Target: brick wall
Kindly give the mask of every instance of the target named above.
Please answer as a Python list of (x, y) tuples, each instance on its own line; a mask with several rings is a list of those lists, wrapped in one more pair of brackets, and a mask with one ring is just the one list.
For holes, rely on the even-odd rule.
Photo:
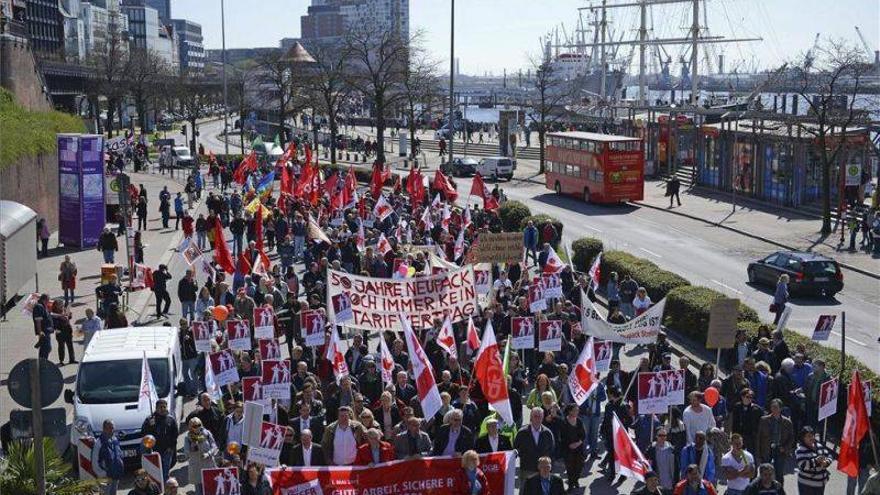
[(25, 157), (4, 168), (0, 177), (0, 199), (9, 200), (23, 204), (34, 210), (38, 216), (48, 218), (50, 231), (58, 231), (58, 205), (59, 201), (58, 180), (58, 164), (56, 154)]

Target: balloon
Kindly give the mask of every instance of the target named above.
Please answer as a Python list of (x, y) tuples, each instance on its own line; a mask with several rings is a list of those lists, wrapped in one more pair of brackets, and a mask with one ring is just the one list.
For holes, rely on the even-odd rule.
[(408, 268), (407, 275), (409, 277), (413, 277), (416, 271), (415, 267), (412, 267), (412, 266)]
[(233, 456), (239, 453), (240, 447), (238, 443), (234, 441), (231, 441), (227, 446), (227, 453), (231, 456)]
[(704, 392), (704, 397), (706, 404), (710, 407), (714, 407), (718, 403), (720, 396), (718, 389), (714, 387), (708, 387)]
[(147, 435), (143, 437), (142, 442), (144, 447), (148, 449), (152, 449), (155, 445), (156, 444), (156, 440), (154, 436), (152, 435)]
[(216, 321), (225, 321), (229, 314), (228, 310), (225, 306), (217, 305), (212, 310), (212, 314)]

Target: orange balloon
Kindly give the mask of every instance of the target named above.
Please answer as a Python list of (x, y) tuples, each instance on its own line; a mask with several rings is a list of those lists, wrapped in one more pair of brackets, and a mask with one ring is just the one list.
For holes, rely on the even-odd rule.
[(233, 441), (234, 442), (230, 442), (227, 446), (227, 453), (231, 456), (233, 456), (239, 453), (240, 449), (240, 447), (238, 443)]
[(154, 447), (156, 443), (156, 438), (152, 435), (147, 435), (143, 437), (142, 442), (145, 448), (150, 449)]
[(225, 306), (219, 305), (212, 308), (212, 314), (216, 321), (221, 321), (221, 322), (226, 320), (229, 314), (228, 310)]
[(718, 389), (714, 387), (708, 387), (704, 392), (704, 398), (706, 403), (709, 407), (713, 407), (719, 402), (720, 396)]

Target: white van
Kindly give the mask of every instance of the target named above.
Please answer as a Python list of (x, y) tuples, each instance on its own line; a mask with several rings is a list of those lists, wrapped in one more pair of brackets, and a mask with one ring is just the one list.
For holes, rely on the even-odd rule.
[(477, 171), (482, 177), (494, 180), (501, 178), (506, 178), (511, 181), (515, 167), (512, 158), (499, 156), (495, 157), (485, 158), (480, 161), (477, 166)]
[(65, 401), (74, 405), (74, 421), (71, 430), (71, 445), (76, 446), (80, 437), (100, 435), (104, 419), (113, 419), (126, 463), (136, 464), (140, 462), (141, 428), (148, 414), (137, 411), (140, 386), (142, 359), (146, 355), (159, 398), (167, 399), (170, 414), (179, 420), (183, 420), (183, 402), (176, 392), (183, 379), (182, 361), (177, 327), (158, 326), (154, 327), (133, 327), (98, 331), (91, 340), (82, 358), (73, 390), (64, 390)]

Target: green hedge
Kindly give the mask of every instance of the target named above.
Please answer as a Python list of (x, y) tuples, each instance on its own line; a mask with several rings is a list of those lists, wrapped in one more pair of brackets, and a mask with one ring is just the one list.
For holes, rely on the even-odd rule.
[(520, 231), (523, 219), (531, 216), (531, 211), (524, 203), (517, 201), (505, 201), (500, 207), (498, 212), (504, 231), (509, 232)]
[(601, 267), (602, 282), (604, 283), (611, 272), (617, 272), (621, 281), (627, 273), (641, 286), (645, 287), (649, 296), (654, 302), (658, 302), (676, 287), (691, 285), (689, 281), (674, 273), (661, 269), (654, 263), (622, 251), (612, 251), (603, 252)]
[[(725, 298), (724, 294), (706, 287), (689, 285), (674, 288), (666, 295), (666, 304), (664, 312), (664, 324), (702, 344), (705, 344), (709, 324), (710, 310), (713, 302), (718, 299)], [(760, 322), (757, 312), (741, 302), (739, 306), (738, 322)]]
[(55, 153), (57, 149), (57, 133), (83, 133), (87, 130), (82, 120), (77, 116), (56, 111), (31, 111), (22, 107), (17, 103), (13, 94), (4, 88), (0, 88), (0, 170), (24, 157)]
[(556, 241), (552, 244), (555, 250), (558, 246), (563, 234), (563, 223), (554, 217), (544, 214), (538, 214), (529, 216), (522, 219), (520, 223), (520, 229), (524, 229), (530, 220), (538, 228), (539, 248), (543, 238), (543, 234), (542, 230), (547, 223), (552, 223), (556, 229), (558, 235)]
[(585, 237), (572, 242), (572, 256), (575, 269), (582, 272), (588, 271), (598, 253), (603, 251), (603, 243), (600, 239), (589, 237)]

